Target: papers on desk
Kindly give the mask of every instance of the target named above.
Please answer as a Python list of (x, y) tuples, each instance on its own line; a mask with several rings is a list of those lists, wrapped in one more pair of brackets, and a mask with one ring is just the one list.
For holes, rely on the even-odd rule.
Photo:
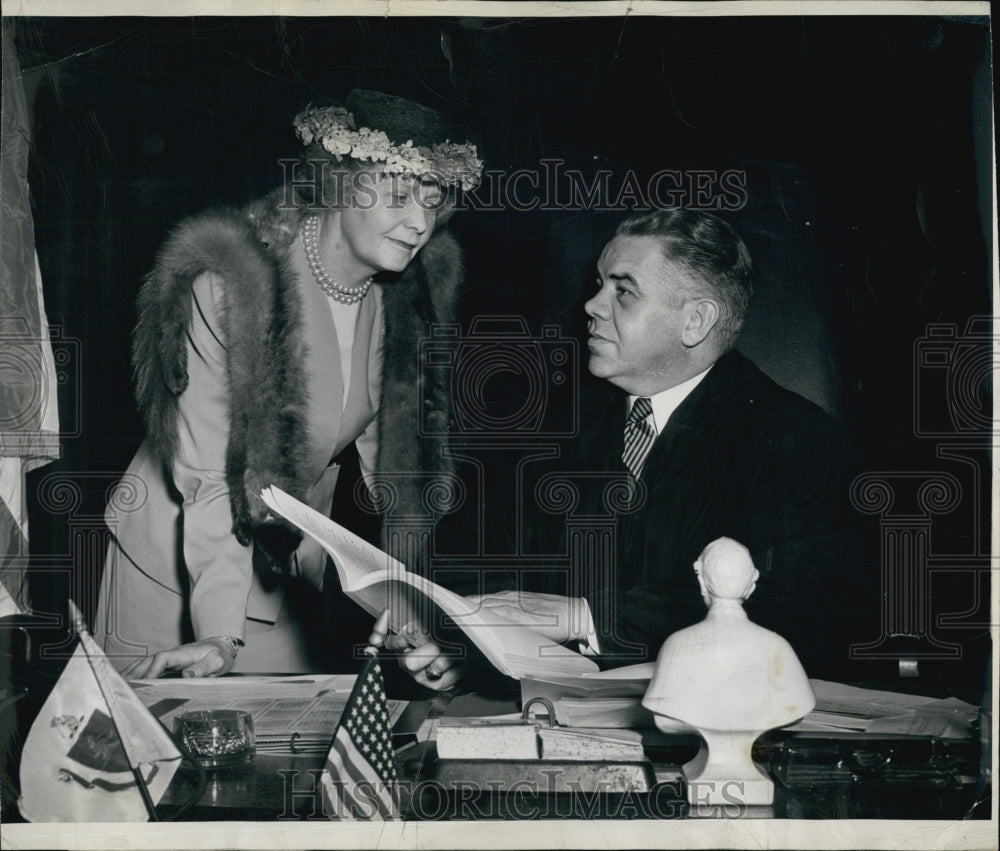
[(867, 734), (889, 734), (944, 738), (966, 738), (972, 736), (972, 724), (978, 717), (978, 707), (954, 698), (941, 699), (862, 688), (820, 680), (810, 680), (816, 697), (816, 707), (806, 718), (787, 729), (794, 731), (861, 731)]
[[(246, 710), (253, 716), (257, 753), (293, 754), (298, 753), (325, 753), (328, 749), (355, 680), (355, 675), (312, 676), (251, 676), (212, 678), (134, 680), (129, 683), (144, 705), (171, 731), (177, 715), (183, 712), (226, 708)], [(407, 702), (389, 700), (390, 724), (394, 724), (405, 708)]]
[(551, 702), (555, 715), (554, 723), (568, 727), (636, 729), (654, 726), (652, 713), (640, 705), (652, 673), (652, 664), (643, 664), (577, 677), (522, 678), (521, 683), (522, 707), (535, 697)]
[[(809, 680), (816, 696), (816, 707), (804, 719), (784, 729), (796, 732), (856, 732), (959, 739), (972, 736), (972, 723), (978, 718), (978, 707), (954, 698), (940, 699), (858, 687), (820, 680)], [(527, 678), (521, 680), (522, 706), (534, 698), (544, 698), (552, 704), (557, 724), (573, 727), (640, 728), (653, 726), (653, 715), (640, 704), (649, 682), (652, 665), (638, 665), (581, 677)], [(690, 732), (690, 728), (677, 721), (677, 733)]]

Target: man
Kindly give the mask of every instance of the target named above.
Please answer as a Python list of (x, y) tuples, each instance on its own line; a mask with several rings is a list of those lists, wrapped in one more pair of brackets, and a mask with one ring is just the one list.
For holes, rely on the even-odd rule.
[[(752, 290), (750, 256), (734, 228), (711, 214), (684, 210), (661, 210), (629, 216), (603, 250), (598, 263), (597, 293), (587, 302), (589, 370), (622, 392), (593, 417), (586, 415), (571, 470), (620, 476), (634, 485), (637, 497), (617, 515), (615, 560), (601, 587), (582, 587), (587, 607), (567, 597), (526, 591), (528, 577), (518, 590), (483, 596), (480, 602), (506, 618), (531, 625), (559, 641), (580, 641), (608, 666), (653, 660), (667, 636), (704, 618), (704, 607), (692, 566), (706, 544), (724, 535), (746, 545), (761, 574), (758, 592), (746, 605), (750, 619), (790, 640), (811, 675), (839, 671), (844, 663), (855, 601), (852, 513), (848, 499), (852, 454), (845, 435), (834, 419), (810, 402), (776, 384), (733, 348), (748, 311)], [(599, 488), (581, 493), (577, 514), (602, 513)], [(437, 656), (423, 669), (433, 676), (447, 671), (448, 659)]]

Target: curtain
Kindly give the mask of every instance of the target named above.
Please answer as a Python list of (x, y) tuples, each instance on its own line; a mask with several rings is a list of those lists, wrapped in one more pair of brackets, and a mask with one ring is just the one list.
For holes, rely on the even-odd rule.
[(28, 607), (27, 590), (28, 531), (25, 492), (25, 473), (60, 457), (56, 372), (51, 340), (43, 302), (40, 273), (36, 253), (27, 174), (31, 129), (20, 67), (5, 20), (2, 35), (2, 138), (0, 142), (0, 582), (10, 596), (0, 595), (6, 606), (12, 601), (25, 611)]

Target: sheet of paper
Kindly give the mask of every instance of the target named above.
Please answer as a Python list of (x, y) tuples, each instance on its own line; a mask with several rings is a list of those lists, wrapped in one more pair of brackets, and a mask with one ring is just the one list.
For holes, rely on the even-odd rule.
[(851, 715), (813, 710), (802, 720), (783, 729), (799, 732), (806, 731), (819, 730), (843, 732), (848, 731), (863, 731), (867, 729), (871, 719)]
[(903, 713), (924, 705), (936, 702), (935, 698), (857, 687), (828, 681), (811, 679), (810, 683), (816, 696), (816, 709), (820, 711), (838, 712), (863, 717), (875, 718)]

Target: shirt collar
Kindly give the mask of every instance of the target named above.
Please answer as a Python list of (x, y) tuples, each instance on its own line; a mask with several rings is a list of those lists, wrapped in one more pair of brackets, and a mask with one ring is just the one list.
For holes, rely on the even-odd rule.
[[(649, 397), (651, 402), (653, 413), (653, 426), (658, 436), (665, 427), (670, 417), (679, 406), (704, 378), (710, 370), (711, 365), (707, 369), (682, 383)], [(632, 407), (638, 397), (629, 394), (628, 412), (631, 412)]]

